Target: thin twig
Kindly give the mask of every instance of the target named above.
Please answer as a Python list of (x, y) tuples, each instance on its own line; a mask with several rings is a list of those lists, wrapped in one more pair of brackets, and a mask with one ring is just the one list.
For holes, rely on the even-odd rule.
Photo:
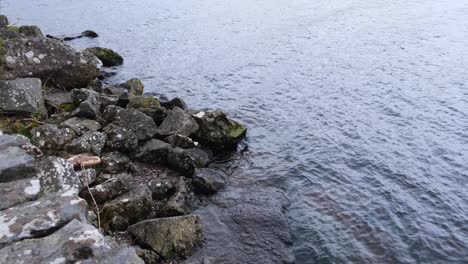
[(99, 208), (95, 199), (90, 189), (88, 181), (88, 172), (85, 168), (83, 164), (81, 164), (81, 167), (83, 171), (84, 169), (85, 182), (84, 182), (86, 186), (92, 200), (94, 204), (98, 222), (98, 228), (101, 232), (102, 231), (101, 229), (100, 212)]

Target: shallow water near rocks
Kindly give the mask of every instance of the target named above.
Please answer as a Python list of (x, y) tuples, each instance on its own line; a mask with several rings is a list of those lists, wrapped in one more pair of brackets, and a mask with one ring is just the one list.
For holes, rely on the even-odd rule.
[(231, 184), (285, 187), (290, 201), (289, 214), (297, 263), (468, 263), (468, 257), (468, 15), (468, 2), (457, 0), (390, 0), (324, 0), (232, 1), (193, 0), (169, 1), (87, 0), (75, 1), (53, 0), (0, 0), (0, 13), (6, 14), (13, 23), (39, 25), (47, 35), (70, 35), (91, 28), (101, 35), (95, 40), (80, 39), (71, 43), (76, 47), (101, 46), (113, 48), (126, 58), (113, 81), (139, 77), (145, 82), (147, 90), (184, 98), (192, 108), (209, 106), (223, 109), (250, 128), (247, 143), (250, 151), (227, 158), (230, 162), (217, 165), (232, 174)]

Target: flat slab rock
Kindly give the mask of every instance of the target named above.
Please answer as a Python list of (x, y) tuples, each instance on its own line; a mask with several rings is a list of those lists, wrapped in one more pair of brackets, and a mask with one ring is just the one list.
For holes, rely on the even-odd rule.
[(201, 208), (193, 213), (201, 215), (203, 226), (204, 244), (202, 248), (184, 262), (189, 264), (202, 263), (238, 263), (253, 264), (294, 263), (294, 256), (292, 252), (292, 242), (289, 231), (288, 221), (285, 211), (287, 199), (284, 193), (280, 189), (269, 187), (244, 187), (238, 188), (232, 187), (214, 196), (215, 204)]
[(30, 155), (24, 150), (18, 147), (13, 146), (0, 150), (0, 182), (6, 182), (18, 180), (32, 177), (35, 171), (34, 161), (34, 157)]
[(42, 92), (42, 87), (41, 80), (37, 78), (25, 78), (23, 79), (19, 79), (8, 81), (0, 81), (0, 98), (3, 98), (0, 101), (0, 112), (14, 113), (25, 114), (31, 114), (37, 112), (44, 112), (45, 110), (44, 102)]
[(30, 201), (34, 200), (37, 198), (40, 191), (40, 183), (39, 179), (25, 179), (21, 180), (4, 183), (0, 183), (0, 211), (16, 205)]
[(0, 263), (20, 264), (27, 263), (31, 264), (48, 263), (85, 263), (134, 264), (143, 264), (143, 262), (137, 255), (133, 248), (123, 246), (112, 248), (106, 241), (102, 234), (94, 227), (88, 224), (85, 224), (77, 220), (73, 220), (53, 234), (44, 238), (25, 240), (0, 249)]
[(5, 246), (18, 241), (29, 238), (40, 237), (48, 234), (59, 228), (74, 219), (85, 221), (87, 216), (87, 205), (86, 201), (76, 196), (68, 196), (67, 193), (60, 193), (55, 196), (50, 197), (33, 201), (16, 206), (0, 212), (0, 247)]

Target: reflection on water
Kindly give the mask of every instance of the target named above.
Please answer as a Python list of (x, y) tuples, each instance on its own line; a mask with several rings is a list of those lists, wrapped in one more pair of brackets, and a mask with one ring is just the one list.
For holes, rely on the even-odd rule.
[(184, 97), (192, 107), (210, 106), (222, 108), (249, 126), (248, 151), (241, 156), (227, 157), (231, 162), (217, 164), (232, 173), (232, 184), (247, 182), (252, 184), (288, 187), (291, 204), (289, 214), (294, 234), (297, 263), (468, 263), (468, 86), (468, 15), (468, 2), (456, 0), (368, 1), (351, 0), (329, 1), (285, 0), (195, 1), (61, 0), (1, 0), (1, 11), (22, 24), (38, 24), (48, 33), (56, 35), (78, 33), (86, 29), (96, 30), (102, 36), (95, 40), (78, 40), (72, 44), (78, 47), (97, 45), (113, 48), (123, 54), (126, 60), (113, 81), (141, 76), (149, 90)]

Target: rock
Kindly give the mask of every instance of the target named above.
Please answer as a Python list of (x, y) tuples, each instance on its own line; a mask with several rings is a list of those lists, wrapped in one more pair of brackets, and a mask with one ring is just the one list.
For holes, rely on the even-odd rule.
[(22, 135), (18, 134), (13, 134), (9, 135), (5, 134), (1, 135), (0, 133), (0, 151), (5, 149), (9, 147), (18, 147), (25, 151), (26, 153), (30, 155), (40, 156), (43, 154), (42, 153), (37, 147), (32, 144), (28, 138)]
[(147, 186), (141, 185), (134, 188), (127, 193), (122, 195), (110, 202), (106, 203), (102, 209), (101, 218), (101, 222), (103, 225), (104, 229), (109, 229), (119, 231), (123, 231), (130, 225), (145, 219), (149, 214), (151, 210), (152, 204), (151, 192)]
[(132, 132), (137, 136), (138, 140), (144, 140), (152, 138), (157, 132), (157, 127), (153, 120), (148, 116), (136, 110), (132, 109), (124, 109), (120, 107), (114, 106), (109, 106), (105, 111), (103, 117), (109, 122), (126, 129)]
[(163, 136), (167, 136), (171, 135), (178, 134), (186, 136), (189, 136), (193, 134), (197, 131), (199, 127), (193, 118), (187, 114), (183, 110), (178, 107), (175, 107), (171, 110), (167, 111), (167, 116), (159, 127), (158, 134)]
[(102, 155), (101, 160), (102, 161), (101, 166), (103, 172), (106, 173), (112, 173), (114, 174), (119, 173), (126, 172), (130, 169), (131, 163), (130, 159), (125, 155), (119, 152), (115, 151), (114, 152), (106, 153)]
[(136, 251), (137, 255), (143, 260), (145, 264), (159, 264), (161, 263), (161, 259), (159, 255), (155, 252), (154, 251), (140, 248), (139, 247)]
[(82, 135), (87, 132), (95, 132), (101, 129), (101, 125), (96, 121), (89, 119), (74, 117), (69, 119), (62, 123), (62, 126), (69, 128), (74, 131), (77, 135)]
[(129, 191), (130, 185), (132, 179), (131, 175), (123, 173), (124, 174), (119, 174), (112, 178), (100, 184), (96, 185), (92, 187), (88, 190), (87, 189), (82, 192), (81, 195), (89, 204), (93, 204), (93, 200), (89, 192), (90, 190), (91, 193), (95, 200), (98, 204), (102, 204), (113, 199), (122, 194)]
[(0, 183), (0, 210), (2, 210), (30, 201), (37, 199), (40, 189), (40, 181), (37, 179), (25, 179), (4, 183)]
[(79, 188), (79, 192), (81, 192), (86, 189), (87, 189), (87, 186), (92, 185), (95, 181), (97, 178), (97, 173), (95, 169), (86, 169), (76, 172), (76, 174), (78, 178), (80, 181)]
[(82, 32), (81, 35), (82, 36), (90, 38), (96, 38), (100, 36), (94, 31), (90, 30), (86, 30)]
[(195, 159), (196, 165), (199, 169), (200, 168), (207, 166), (211, 160), (212, 156), (212, 153), (207, 150), (202, 149), (198, 148), (193, 148), (189, 149), (184, 149), (184, 152), (191, 156), (194, 161)]
[(2, 29), (7, 28), (7, 27), (9, 24), (8, 18), (4, 15), (0, 15), (0, 29)]
[(106, 137), (106, 148), (110, 150), (114, 150), (119, 151), (123, 153), (127, 153), (132, 152), (138, 147), (138, 139), (136, 135), (132, 132), (126, 129), (113, 124), (109, 124), (103, 129), (103, 133), (105, 133)]
[(193, 176), (193, 183), (197, 192), (210, 195), (215, 193), (224, 188), (226, 183), (224, 173), (217, 170), (206, 168), (196, 169)]
[(143, 264), (143, 262), (136, 254), (135, 249), (125, 246), (111, 247), (101, 233), (94, 227), (76, 220), (71, 221), (52, 235), (46, 237), (21, 241), (6, 247), (0, 250), (0, 263), (20, 264), (21, 263), (84, 263), (95, 264), (99, 263), (116, 264)]
[(42, 197), (55, 195), (58, 192), (62, 192), (68, 196), (77, 195), (79, 191), (80, 187), (80, 180), (74, 170), (73, 165), (66, 160), (62, 158), (54, 157), (50, 156), (42, 160), (36, 165), (38, 172), (37, 176), (40, 181), (41, 190), (39, 195)]
[(160, 108), (160, 104), (158, 100), (155, 97), (146, 95), (139, 95), (135, 96), (130, 96), (129, 99), (129, 103), (127, 104), (127, 108), (136, 108), (134, 109), (143, 108)]
[(156, 139), (152, 139), (145, 143), (138, 151), (135, 157), (138, 160), (150, 164), (163, 164), (161, 165), (167, 164), (168, 160), (168, 154), (172, 151), (172, 147), (168, 144), (162, 141)]
[(117, 66), (123, 64), (124, 59), (121, 55), (111, 49), (99, 47), (95, 47), (91, 48), (88, 48), (84, 50), (88, 52), (89, 52), (97, 57), (97, 58), (101, 60), (104, 66), (108, 67)]
[(156, 200), (160, 200), (168, 198), (173, 194), (174, 194), (177, 189), (177, 185), (172, 178), (167, 179), (161, 178), (163, 179), (156, 179), (150, 182), (149, 187), (152, 193), (152, 197)]
[(114, 105), (117, 104), (119, 99), (115, 96), (111, 95), (107, 95), (88, 89), (72, 89), (72, 97), (74, 104), (78, 106), (76, 110), (71, 114), (78, 117), (82, 117), (94, 119), (99, 116), (103, 109), (110, 105)]
[(159, 107), (157, 108), (137, 108), (137, 110), (151, 117), (155, 123), (158, 126), (162, 124), (162, 123), (166, 117), (166, 112), (165, 108)]
[(168, 159), (168, 164), (173, 168), (179, 171), (185, 175), (183, 176), (190, 177), (191, 177), (194, 171), (197, 166), (197, 163), (195, 159), (187, 152), (180, 148), (175, 148), (169, 152)]
[(25, 78), (23, 79), (19, 79), (8, 81), (0, 81), (0, 113), (26, 114), (29, 115), (35, 113), (45, 114), (45, 107), (42, 95), (42, 87), (40, 79), (34, 78)]
[(167, 137), (163, 140), (175, 147), (184, 148), (182, 149), (194, 148), (196, 145), (194, 141), (190, 138), (186, 136), (177, 134), (175, 134)]
[(4, 71), (0, 74), (2, 79), (9, 79), (31, 77), (36, 77), (41, 79), (46, 84), (52, 83), (64, 88), (84, 87), (98, 76), (101, 63), (95, 56), (89, 53), (80, 52), (67, 45), (60, 41), (47, 38), (21, 38), (16, 38), (4, 39), (5, 61)]
[(165, 107), (167, 109), (173, 109), (174, 107), (178, 107), (184, 110), (188, 109), (187, 108), (187, 103), (186, 105), (185, 101), (180, 98), (175, 98), (169, 101), (161, 101), (161, 106)]
[(74, 110), (75, 106), (71, 97), (71, 92), (65, 91), (52, 91), (44, 90), (44, 95), (43, 93), (45, 103), (47, 108), (49, 111), (49, 113), (53, 113), (70, 112)]
[(75, 117), (79, 117), (93, 119), (100, 115), (100, 109), (101, 105), (97, 98), (94, 96), (92, 96), (87, 99), (81, 102), (78, 106), (71, 114), (71, 115)]
[(196, 139), (205, 145), (218, 150), (221, 150), (234, 147), (237, 143), (245, 137), (247, 131), (246, 127), (237, 122), (227, 118), (225, 114), (220, 110), (214, 110), (216, 111), (206, 112), (201, 111), (193, 115), (200, 128), (196, 134)]
[(87, 213), (86, 209), (87, 205), (85, 201), (75, 196), (69, 196), (65, 193), (54, 196), (22, 204), (5, 210), (0, 212), (0, 226), (3, 226), (0, 230), (0, 247), (25, 239), (30, 238), (41, 237), (50, 233), (74, 219), (82, 221), (86, 221)]
[(192, 256), (187, 259), (184, 263), (201, 263), (208, 258), (214, 263), (258, 263), (260, 259), (262, 263), (294, 263), (294, 256), (292, 250), (292, 242), (289, 230), (288, 219), (286, 215), (287, 198), (283, 191), (277, 188), (267, 187), (242, 186), (238, 188), (229, 188), (219, 193), (213, 197), (214, 201), (212, 205), (199, 208), (195, 213), (201, 216), (204, 227), (203, 233), (204, 237), (203, 247)]
[(101, 151), (105, 145), (106, 135), (100, 132), (86, 132), (80, 137), (71, 142), (66, 148), (68, 152), (77, 154), (84, 153), (92, 153), (97, 155), (101, 155)]
[(167, 201), (167, 202), (162, 204), (162, 205), (157, 212), (155, 212), (158, 217), (166, 217), (175, 216), (186, 215), (191, 213), (191, 209), (188, 202), (188, 189), (186, 183), (182, 180), (180, 180), (175, 183), (176, 187), (174, 192)]
[(65, 145), (69, 144), (74, 140), (76, 136), (75, 132), (69, 128), (64, 128), (60, 129), (55, 125), (47, 124), (32, 129), (31, 132), (32, 137), (31, 138), (32, 143), (41, 149), (45, 149), (60, 150), (64, 149)]
[(20, 26), (19, 29), (19, 33), (27, 37), (34, 38), (45, 38), (40, 28), (36, 26), (32, 25), (28, 26)]
[(32, 177), (36, 171), (34, 163), (34, 157), (30, 155), (24, 150), (18, 147), (12, 146), (0, 150), (0, 182), (7, 182), (19, 180)]
[(131, 95), (142, 95), (144, 91), (144, 85), (141, 80), (137, 79), (138, 78), (135, 78), (131, 79), (120, 85), (125, 88), (126, 88)]
[(202, 232), (201, 221), (199, 217), (195, 215), (190, 215), (188, 216), (183, 216), (149, 220), (141, 222), (129, 227), (128, 231), (140, 245), (151, 248), (153, 250), (164, 259), (182, 258), (193, 254), (197, 248), (201, 246), (202, 242)]

